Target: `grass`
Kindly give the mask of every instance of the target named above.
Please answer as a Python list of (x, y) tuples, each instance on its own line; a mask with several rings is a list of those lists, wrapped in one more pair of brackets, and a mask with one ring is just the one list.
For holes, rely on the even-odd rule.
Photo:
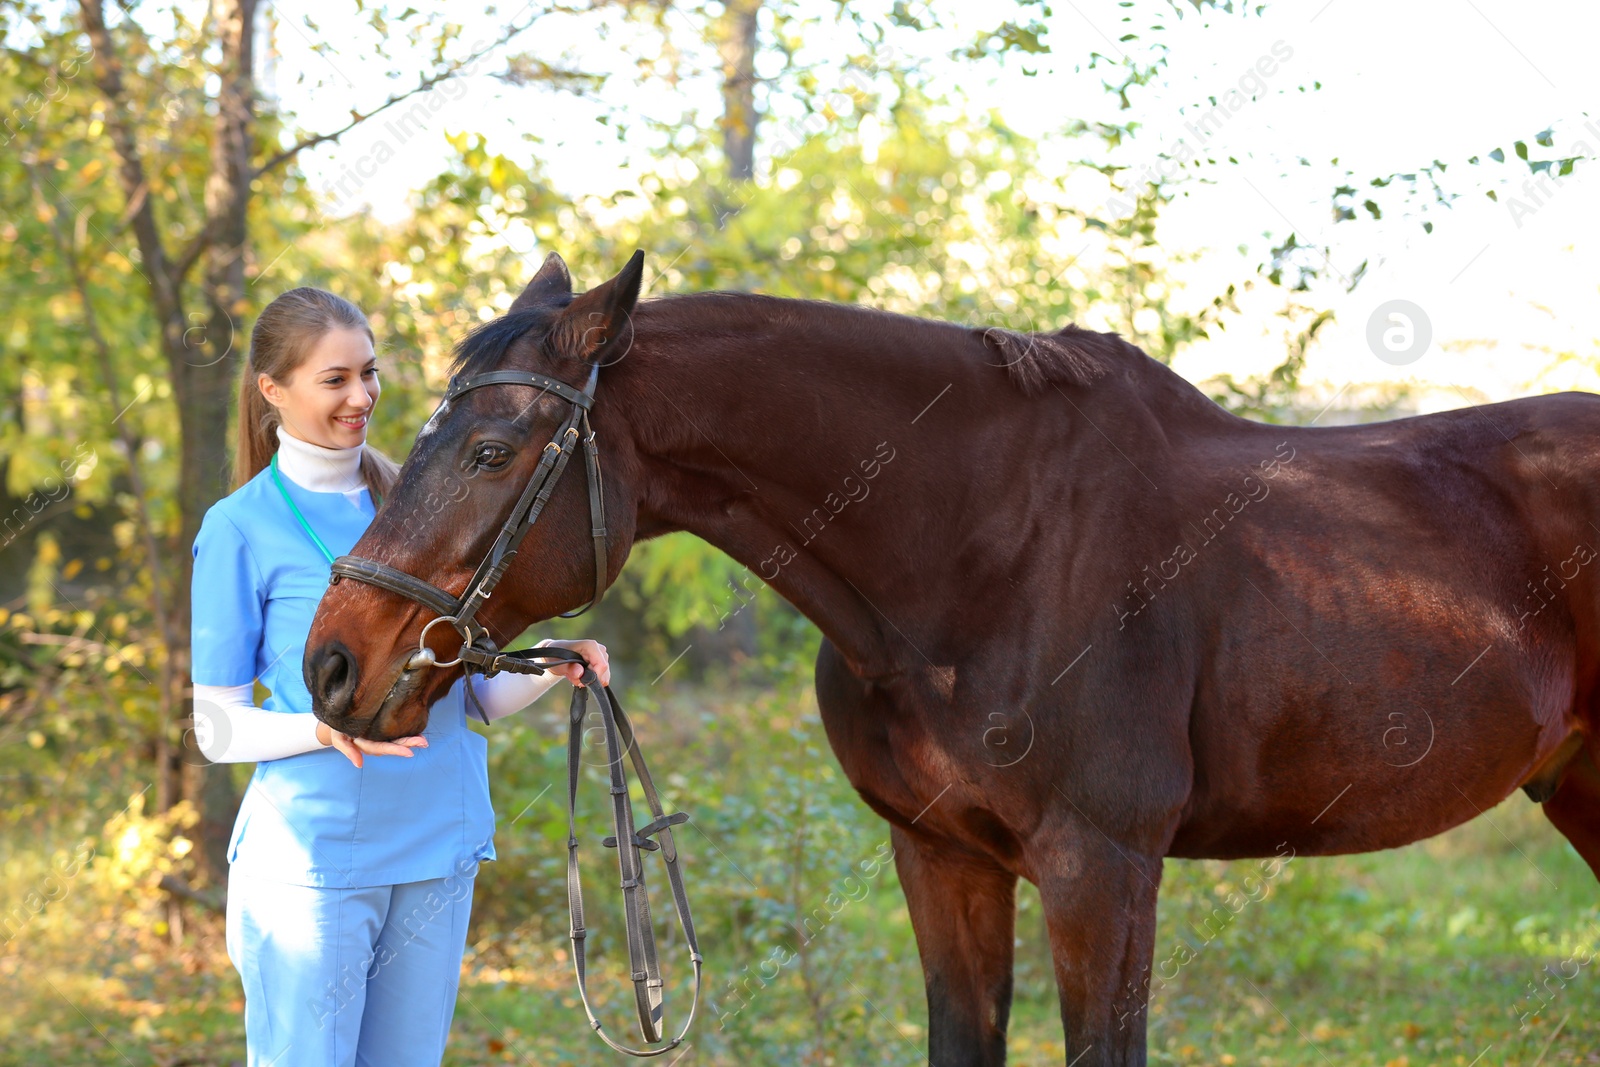
[[(1156, 959), (1169, 959), (1180, 938), (1200, 950), (1159, 993), (1151, 1011), (1150, 1042), (1152, 1063), (1408, 1067), (1426, 1064), (1600, 1064), (1600, 977), (1575, 962), (1538, 998), (1529, 989), (1581, 947), (1600, 948), (1600, 887), (1583, 861), (1519, 792), (1486, 816), (1447, 834), (1397, 851), (1359, 856), (1295, 860), (1271, 895), (1247, 906), (1208, 943), (1202, 921), (1247, 863), (1169, 862)], [(1021, 1064), (1062, 1063), (1057, 1020), (1042, 980), (1032, 986), (1015, 1036), (1050, 1048), (1014, 1057)], [(1041, 955), (1036, 968), (1047, 979), (1049, 961)]]
[[(1584, 863), (1520, 793), (1472, 824), (1406, 849), (1364, 856), (1293, 860), (1265, 896), (1222, 921), (1207, 918), (1257, 867), (1254, 862), (1172, 861), (1164, 878), (1156, 961), (1189, 960), (1166, 968), (1149, 1017), (1152, 1064), (1380, 1067), (1600, 1064), (1600, 964), (1571, 965), (1536, 998), (1533, 989), (1579, 949), (1600, 949), (1600, 887)], [(669, 803), (694, 812), (694, 825), (678, 832), (709, 971), (699, 1015), (679, 1065), (923, 1064), (927, 1023), (914, 939), (892, 866), (864, 875), (887, 830), (851, 793), (823, 739), (810, 694), (673, 692), (629, 702)], [(215, 915), (186, 913), (181, 937), (168, 924), (179, 917), (144, 887), (154, 866), (131, 845), (124, 820), (81, 873), (57, 887), (0, 952), (0, 1065), (221, 1065), (243, 1062), (240, 992)], [(563, 815), (558, 707), (544, 707), (491, 737), (500, 860), (482, 873), (447, 1064), (588, 1064), (623, 1062), (587, 1030), (565, 951)], [(1066, 1063), (1038, 894), (1022, 886), (1010, 1062), (1025, 1066)], [(631, 992), (617, 965), (620, 915), (610, 854), (592, 847), (586, 882), (597, 963), (589, 983), (608, 1033), (628, 1040)], [(668, 990), (668, 1024), (676, 1029), (690, 1000), (661, 870), (650, 861)], [(41, 886), (56, 847), (13, 841), (0, 861), (0, 893), (16, 903)], [(600, 787), (587, 794), (586, 842), (610, 831), (598, 822)], [(170, 847), (152, 831), (147, 846)]]

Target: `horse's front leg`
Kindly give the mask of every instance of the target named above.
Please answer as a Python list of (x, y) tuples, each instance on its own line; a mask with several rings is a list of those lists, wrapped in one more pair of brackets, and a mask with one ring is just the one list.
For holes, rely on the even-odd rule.
[(1163, 865), (1159, 850), (1115, 842), (1083, 820), (1058, 837), (1045, 854), (1032, 859), (1046, 917), (1066, 1039), (1066, 1062), (1073, 1067), (1143, 1067), (1146, 1063), (1146, 1009), (1156, 923), (1156, 903)]
[(1006, 1033), (1012, 996), (1016, 875), (982, 856), (928, 840), (920, 833), (893, 828), (891, 834), (897, 871), (907, 901), (925, 976), (929, 1023), (929, 1061), (932, 1067), (1000, 1067), (1006, 1060)]

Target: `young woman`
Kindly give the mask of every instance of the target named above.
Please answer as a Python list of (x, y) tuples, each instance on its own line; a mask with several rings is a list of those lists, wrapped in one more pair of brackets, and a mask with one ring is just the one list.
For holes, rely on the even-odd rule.
[[(194, 544), (192, 648), (195, 734), (204, 755), (216, 762), (257, 762), (230, 840), (225, 944), (243, 982), (249, 1065), (439, 1065), (453, 1014), (477, 864), (494, 856), (485, 739), (467, 728), (461, 681), (433, 708), (424, 734), (384, 743), (346, 736), (315, 720), (301, 669), (304, 645), (334, 557), (350, 551), (397, 475), (396, 465), (364, 442), (380, 391), (372, 331), (362, 313), (348, 301), (319, 289), (299, 288), (280, 295), (259, 315), (241, 388), (236, 491), (208, 510)], [(577, 685), (583, 668), (567, 663), (542, 676), (503, 674), (473, 683), (488, 719), (499, 719), (528, 705), (563, 676)], [(603, 683), (610, 681), (606, 650), (594, 641), (546, 641), (581, 652)], [(257, 680), (271, 693), (259, 709), (251, 697)]]

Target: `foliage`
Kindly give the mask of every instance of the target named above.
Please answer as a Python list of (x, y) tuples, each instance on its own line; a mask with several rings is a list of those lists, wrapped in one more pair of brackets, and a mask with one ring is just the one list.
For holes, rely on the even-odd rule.
[[(1260, 420), (1297, 421), (1309, 414), (1298, 375), (1328, 315), (1305, 296), (1316, 253), (1286, 238), (1257, 273), (1215, 294), (1185, 292), (1172, 279), (1184, 253), (1164, 247), (1159, 223), (1174, 184), (1137, 185), (1105, 152), (1135, 135), (1134, 99), (1164, 68), (1163, 20), (1249, 12), (1230, 3), (1127, 3), (1118, 55), (1085, 46), (1080, 69), (1100, 74), (1120, 116), (1067, 127), (1083, 158), (1058, 171), (999, 114), (976, 115), (933, 89), (918, 61), (883, 62), (888, 42), (939, 30), (949, 13), (938, 5), (767, 5), (761, 181), (733, 182), (707, 122), (671, 123), (633, 188), (574, 195), (553, 186), (533, 149), (497, 153), (476, 130), (453, 131), (448, 166), (416, 191), (405, 219), (385, 224), (310, 190), (292, 152), (307, 132), (269, 96), (258, 101), (248, 151), (267, 167), (251, 181), (238, 291), (224, 301), (189, 277), (176, 342), (151, 300), (150, 251), (136, 242), (113, 139), (118, 117), (133, 123), (163, 239), (177, 250), (206, 232), (220, 47), (200, 7), (126, 7), (114, 28), (128, 76), (121, 110), (94, 87), (76, 18), (24, 0), (0, 0), (0, 97), (16, 101), (0, 157), (0, 483), (8, 513), (0, 594), (0, 892), (26, 919), (0, 951), (0, 1063), (152, 1062), (238, 1057), (240, 1007), (217, 916), (159, 889), (163, 878), (194, 876), (202, 799), (175, 790), (157, 764), (199, 759), (176, 748), (161, 671), (182, 671), (174, 630), (186, 530), (184, 417), (173, 350), (232, 379), (253, 313), (281, 289), (310, 283), (347, 295), (370, 313), (386, 389), (372, 441), (399, 457), (435, 403), (454, 341), (510, 304), (533, 261), (559, 250), (586, 284), (603, 278), (637, 246), (651, 254), (653, 294), (723, 287), (856, 303), (977, 324), (1050, 331), (1071, 321), (1121, 331), (1163, 361), (1225, 324), (1242, 289), (1265, 284), (1285, 290), (1284, 364), (1263, 379), (1214, 383), (1217, 402)], [(642, 545), (597, 614), (547, 628), (562, 637), (616, 630), (628, 694), (669, 801), (696, 816), (680, 833), (710, 969), (698, 1038), (710, 1063), (918, 1063), (926, 1030), (916, 953), (892, 867), (881, 864), (885, 832), (841, 777), (808, 695), (817, 631), (737, 563), (684, 534)], [(1496, 1012), (1535, 966), (1587, 934), (1577, 890), (1530, 909), (1526, 887), (1498, 890), (1493, 881), (1516, 865), (1484, 834), (1450, 845), (1472, 903), (1442, 902), (1420, 883), (1418, 853), (1304, 866), (1187, 969), (1152, 1021), (1163, 1061), (1318, 1063), (1319, 1041), (1350, 1063), (1473, 1054), (1472, 1039), (1502, 1031), (1460, 1015)], [(500, 857), (482, 873), (452, 1062), (593, 1062), (596, 1046), (575, 1012), (564, 933), (563, 692), (490, 732)], [(1015, 1054), (1019, 1063), (1061, 1062), (1050, 964), (1039, 945), (1037, 897), (1022, 894)], [(1056, 46), (1047, 5), (1028, 0), (990, 13), (949, 51), (965, 63), (1032, 62)], [(617, 908), (597, 811), (586, 807), (584, 838), (603, 1013), (621, 1020)], [(460, 60), (461, 27), (439, 12), (364, 5), (375, 49), (405, 39), (447, 66)], [(1169, 865), (1162, 943), (1236, 875), (1228, 864)], [(596, 78), (526, 54), (509, 58), (507, 82), (589, 91)], [(639, 24), (704, 33), (718, 6), (662, 3), (623, 5)], [(825, 22), (848, 23), (860, 43), (843, 62), (806, 50), (805, 37)], [(1426, 989), (1415, 1005), (1342, 1008), (1372, 979)], [(662, 65), (640, 67), (656, 89), (693, 73), (690, 43), (665, 39)], [(1589, 885), (1570, 853), (1531, 823), (1539, 866)], [(1396, 210), (1352, 183), (1334, 195), (1340, 218)], [(1563, 177), (1578, 158), (1515, 149), (1536, 176)], [(719, 649), (698, 661), (704, 688), (667, 672), (693, 646)], [(1593, 1043), (1591, 985), (1572, 990), (1579, 1030)], [(682, 979), (680, 948), (658, 903), (664, 958)], [(220, 442), (229, 416), (222, 404), (201, 413)], [(1301, 1042), (1282, 1018), (1312, 1018)], [(215, 478), (227, 457), (201, 456)], [(687, 1003), (680, 980), (668, 1011)]]

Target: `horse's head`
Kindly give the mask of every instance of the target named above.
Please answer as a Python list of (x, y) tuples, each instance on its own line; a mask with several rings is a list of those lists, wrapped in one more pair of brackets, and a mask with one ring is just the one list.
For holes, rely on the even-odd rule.
[[(533, 525), (527, 529), (499, 584), (477, 608), (474, 620), (501, 649), (529, 623), (577, 608), (598, 594), (626, 557), (635, 521), (611, 465), (603, 482), (608, 530), (605, 540), (608, 573), (597, 576), (588, 475), (579, 435), (563, 432), (576, 411), (570, 396), (585, 391), (598, 367), (618, 362), (632, 341), (630, 314), (639, 295), (644, 255), (637, 253), (614, 279), (575, 297), (565, 263), (553, 253), (506, 314), (477, 328), (457, 349), (454, 381), (461, 383), (493, 371), (524, 371), (561, 384), (555, 387), (499, 382), (448, 395), (419, 433), (390, 496), (350, 554), (431, 584), (454, 598), (461, 595), (535, 476), (546, 478), (562, 437), (570, 458)], [(424, 641), (440, 664), (457, 658), (462, 639), (449, 622), (428, 627), (442, 612), (383, 585), (348, 576), (336, 579), (323, 597), (307, 640), (303, 671), (318, 719), (347, 734), (381, 740), (422, 733), (431, 707), (457, 678), (456, 671), (429, 666), (417, 652)], [(598, 376), (594, 412), (605, 408), (605, 377)]]

